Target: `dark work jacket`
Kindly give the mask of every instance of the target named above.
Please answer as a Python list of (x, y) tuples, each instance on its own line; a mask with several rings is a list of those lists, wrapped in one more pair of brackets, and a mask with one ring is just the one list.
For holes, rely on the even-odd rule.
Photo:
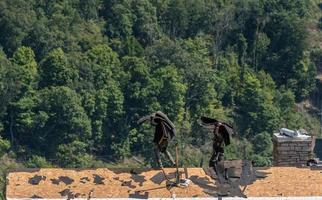
[(224, 145), (229, 145), (230, 143), (230, 135), (225, 125), (220, 125), (219, 128), (217, 137), (215, 134), (214, 138), (215, 137), (219, 138), (216, 140), (218, 140), (222, 143), (223, 142), (226, 144)]
[(158, 147), (161, 152), (162, 152), (166, 151), (167, 145), (168, 147), (168, 142), (172, 139), (171, 134), (171, 130), (168, 126), (164, 121), (160, 119), (156, 119), (155, 121), (157, 124), (155, 128), (155, 132), (153, 141)]
[(223, 153), (224, 149), (223, 148), (224, 144), (227, 145), (229, 144), (229, 138), (226, 137), (229, 137), (228, 131), (227, 131), (225, 126), (224, 125), (220, 125), (218, 131), (217, 135), (216, 132), (216, 128), (214, 129), (213, 146), (213, 151), (218, 152), (219, 152)]

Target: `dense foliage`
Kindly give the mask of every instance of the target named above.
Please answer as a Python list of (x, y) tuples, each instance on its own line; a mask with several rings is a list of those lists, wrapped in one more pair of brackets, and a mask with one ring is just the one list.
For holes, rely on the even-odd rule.
[(0, 154), (6, 163), (14, 159), (28, 167), (46, 167), (50, 166), (73, 167), (86, 167), (101, 166), (109, 162), (126, 162), (132, 166), (137, 162), (148, 165), (153, 163), (151, 139), (154, 131), (147, 125), (140, 128), (135, 122), (139, 117), (157, 110), (164, 111), (177, 126), (182, 165), (195, 165), (206, 164), (211, 147), (211, 134), (198, 125), (197, 120), (202, 114), (232, 123), (240, 134), (227, 149), (226, 158), (251, 158), (257, 166), (271, 165), (272, 151), (271, 134), (283, 126), (290, 128), (304, 128), (316, 134), (319, 123), (315, 115), (299, 109), (300, 102), (309, 98), (316, 88), (317, 69), (322, 57), (321, 49), (312, 47), (312, 43), (308, 40), (312, 26), (319, 30), (322, 21), (312, 12), (322, 12), (315, 1), (291, 0), (246, 0), (242, 1), (228, 0), (89, 0), (0, 0), (0, 7), (0, 118)]

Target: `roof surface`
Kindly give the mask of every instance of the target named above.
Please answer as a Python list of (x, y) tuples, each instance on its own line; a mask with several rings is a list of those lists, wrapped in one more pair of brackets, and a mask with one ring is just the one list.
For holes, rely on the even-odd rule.
[[(170, 190), (166, 189), (166, 182), (162, 173), (160, 170), (138, 171), (123, 170), (102, 168), (94, 170), (78, 170), (56, 169), (42, 169), (32, 172), (13, 172), (8, 174), (8, 183), (6, 193), (6, 198), (29, 198), (33, 197), (50, 198), (60, 198), (68, 196), (72, 196), (80, 198), (88, 197), (92, 190), (91, 197), (98, 198), (122, 198), (129, 197), (140, 198), (163, 197), (171, 197), (171, 192), (175, 193), (177, 197), (208, 197), (207, 190), (212, 191), (216, 190), (213, 180), (200, 168), (191, 168), (187, 169), (189, 177), (192, 182), (188, 188), (179, 188), (175, 187)], [(173, 179), (175, 175), (175, 169), (164, 169)]]
[(258, 179), (252, 184), (248, 185), (245, 191), (246, 196), (266, 197), (289, 196), (322, 196), (322, 168), (308, 168), (286, 167), (274, 167), (263, 170), (257, 170), (265, 173), (267, 177), (262, 179)]
[[(208, 176), (202, 168), (188, 168), (186, 171), (191, 182), (188, 187), (184, 188), (175, 187), (167, 189), (165, 180), (160, 170), (151, 170), (111, 169), (102, 168), (98, 169), (81, 170), (63, 169), (52, 169), (28, 170), (17, 172), (12, 172), (7, 175), (7, 182), (6, 195), (7, 199), (31, 198), (43, 198), (50, 199), (69, 198), (108, 198), (170, 198), (174, 195), (178, 198), (187, 197), (194, 198), (218, 196), (221, 186), (218, 185), (217, 181)], [(291, 196), (322, 196), (322, 176), (321, 169), (317, 169), (289, 167), (272, 167), (272, 168), (257, 170), (266, 176), (259, 177), (252, 184), (245, 186), (238, 186), (244, 193), (247, 197), (268, 197)], [(175, 177), (175, 168), (164, 169), (171, 179)], [(183, 179), (185, 178), (184, 169), (179, 169)]]

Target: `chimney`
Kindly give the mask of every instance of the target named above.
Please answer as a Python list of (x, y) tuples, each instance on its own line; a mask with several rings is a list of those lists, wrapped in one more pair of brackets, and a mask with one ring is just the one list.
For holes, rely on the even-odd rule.
[(279, 133), (275, 133), (273, 137), (273, 164), (276, 166), (297, 166), (306, 165), (308, 160), (312, 158), (313, 154), (313, 149), (314, 141), (315, 137), (311, 137), (310, 135), (305, 134), (301, 131), (294, 131), (284, 128), (282, 128)]

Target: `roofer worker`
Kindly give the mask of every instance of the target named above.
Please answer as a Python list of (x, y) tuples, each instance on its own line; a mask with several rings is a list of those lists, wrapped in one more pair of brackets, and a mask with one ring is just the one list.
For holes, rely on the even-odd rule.
[(213, 150), (212, 155), (209, 161), (209, 167), (213, 168), (218, 176), (223, 175), (227, 178), (227, 174), (222, 174), (225, 173), (224, 170), (223, 162), (221, 162), (224, 158), (224, 146), (226, 146), (230, 144), (230, 138), (231, 136), (234, 132), (233, 127), (223, 122), (220, 122), (215, 119), (205, 117), (201, 117), (201, 125), (207, 128), (209, 128), (213, 130)]
[(175, 136), (176, 132), (174, 125), (165, 114), (160, 111), (151, 114), (147, 116), (145, 116), (138, 120), (138, 124), (141, 124), (145, 122), (149, 121), (152, 126), (155, 126), (155, 130), (153, 142), (154, 144), (154, 151), (159, 167), (163, 168), (163, 165), (160, 156), (161, 153), (164, 153), (168, 159), (169, 159), (173, 166), (175, 166), (175, 162), (170, 154), (167, 150), (168, 144)]
[(225, 139), (227, 132), (224, 125), (220, 122), (218, 122), (214, 124), (213, 137), (213, 152), (211, 157), (209, 161), (209, 166), (212, 167), (216, 164), (215, 163), (222, 161), (224, 157), (224, 147), (226, 143), (225, 144)]

